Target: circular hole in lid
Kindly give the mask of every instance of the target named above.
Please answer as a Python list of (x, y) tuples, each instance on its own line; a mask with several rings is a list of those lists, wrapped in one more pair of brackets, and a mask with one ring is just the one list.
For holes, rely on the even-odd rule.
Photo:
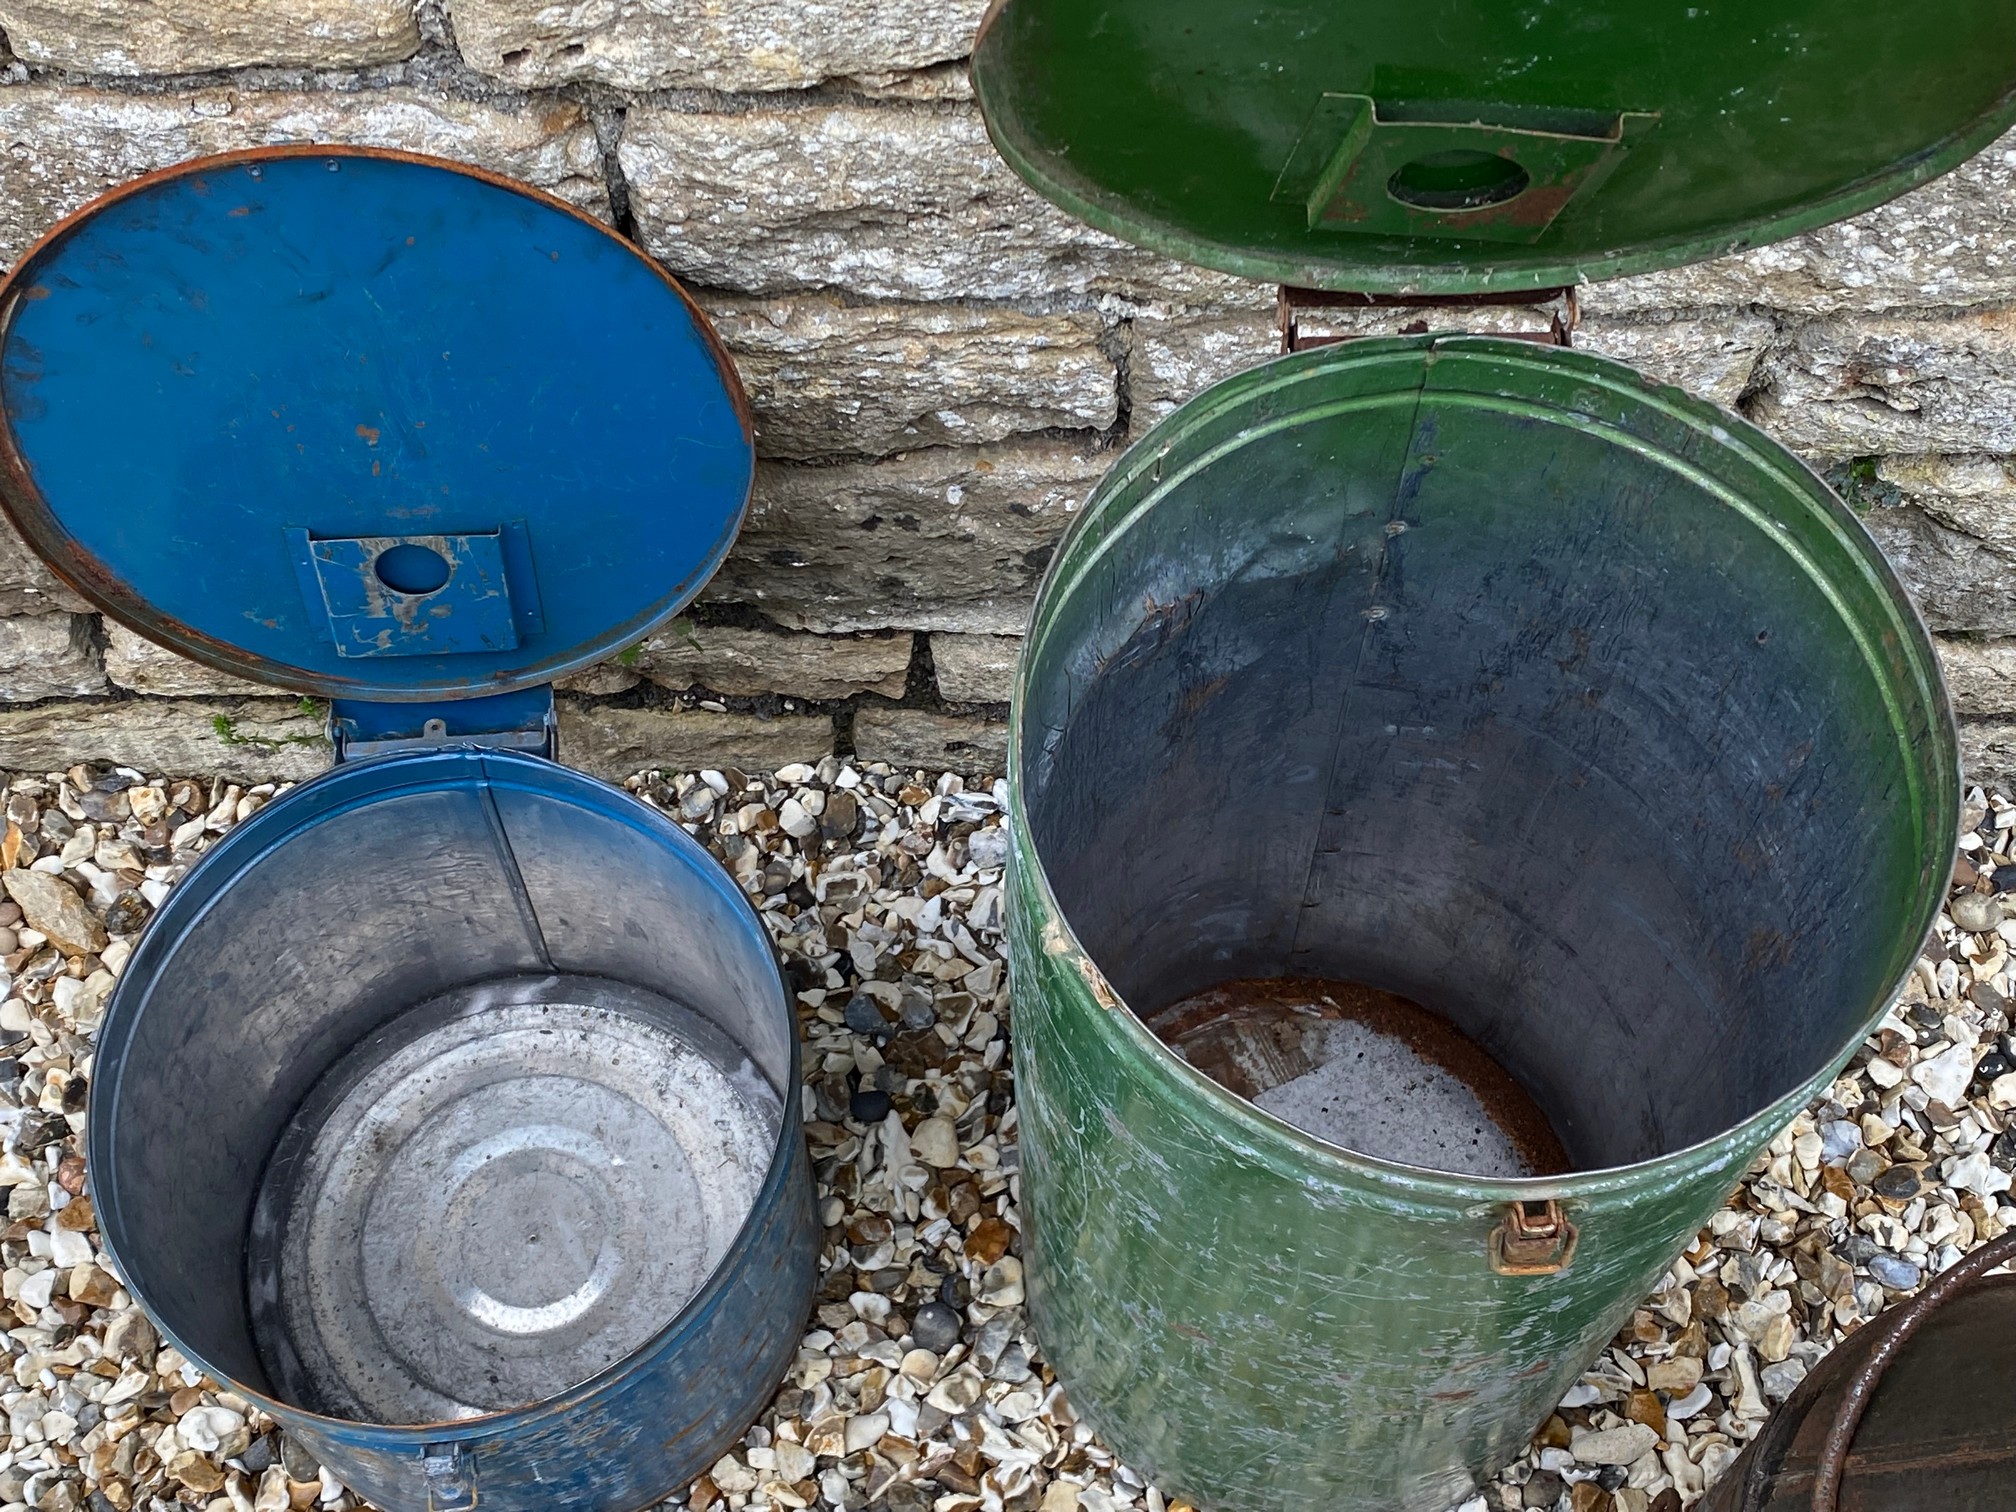
[(374, 564), (375, 573), (386, 586), (401, 594), (420, 595), (432, 593), (446, 584), (451, 573), (450, 564), (439, 552), (410, 542), (391, 547), (378, 556)]
[(1515, 160), (1479, 150), (1458, 149), (1430, 154), (1404, 164), (1389, 180), (1388, 191), (1392, 198), (1416, 208), (1441, 212), (1476, 210), (1506, 203), (1528, 189), (1531, 176)]

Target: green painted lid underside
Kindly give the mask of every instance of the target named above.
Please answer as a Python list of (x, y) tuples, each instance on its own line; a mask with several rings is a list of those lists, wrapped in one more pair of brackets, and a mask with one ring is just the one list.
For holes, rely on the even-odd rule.
[(1007, 161), (1046, 197), (1096, 227), (1185, 261), (1270, 281), (1333, 289), (1434, 293), (1536, 288), (1672, 266), (1783, 238), (1878, 205), (1956, 165), (2016, 122), (2016, 5), (2007, 0), (1695, 0), (1282, 0), (1245, 6), (1221, 0), (997, 0), (976, 44), (972, 75), (993, 139)]

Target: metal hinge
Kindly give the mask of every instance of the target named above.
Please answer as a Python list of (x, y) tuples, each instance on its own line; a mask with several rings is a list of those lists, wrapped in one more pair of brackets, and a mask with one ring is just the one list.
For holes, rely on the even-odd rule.
[(1489, 1256), (1492, 1269), (1501, 1275), (1549, 1275), (1566, 1268), (1573, 1258), (1579, 1236), (1576, 1227), (1568, 1221), (1556, 1199), (1509, 1203), (1502, 1221), (1492, 1230), (1489, 1241)]
[(458, 745), (527, 753), (557, 760), (557, 716), (550, 684), (513, 693), (424, 704), (405, 704), (339, 699), (331, 701), (330, 736), (338, 764), (398, 752)]
[[(1319, 310), (1432, 310), (1538, 306), (1558, 301), (1560, 307), (1552, 313), (1547, 331), (1493, 333), (1509, 338), (1570, 348), (1579, 320), (1579, 304), (1574, 287), (1462, 295), (1381, 295), (1319, 290), (1282, 285), (1278, 293), (1278, 320), (1283, 354), (1362, 338), (1370, 333), (1304, 334), (1301, 329), (1303, 312)], [(1424, 334), (1432, 328), (1425, 318), (1402, 325), (1394, 334)]]

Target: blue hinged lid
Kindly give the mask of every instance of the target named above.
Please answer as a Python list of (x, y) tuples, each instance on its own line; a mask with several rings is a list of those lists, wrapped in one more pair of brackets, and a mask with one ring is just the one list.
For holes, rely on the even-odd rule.
[(538, 685), (625, 647), (690, 601), (729, 550), (747, 505), (754, 465), (750, 421), (737, 378), (704, 318), (673, 280), (607, 227), (555, 199), (456, 165), (389, 152), (317, 147), (268, 149), (193, 162), (118, 189), (54, 229), (0, 284), (0, 502), (33, 548), (81, 594), (138, 632), (215, 668), (284, 688), (350, 699), (409, 701), (502, 693)]

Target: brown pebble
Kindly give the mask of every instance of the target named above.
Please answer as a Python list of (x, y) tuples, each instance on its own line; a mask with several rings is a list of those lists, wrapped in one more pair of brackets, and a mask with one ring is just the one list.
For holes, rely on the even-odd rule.
[(1682, 1512), (1682, 1501), (1678, 1492), (1669, 1486), (1652, 1500), (1647, 1512)]
[(1715, 1320), (1721, 1319), (1729, 1310), (1730, 1300), (1728, 1291), (1716, 1277), (1706, 1277), (1698, 1284), (1694, 1296), (1694, 1310), (1696, 1315)]
[(705, 1512), (721, 1500), (721, 1492), (709, 1476), (703, 1475), (693, 1483), (689, 1493), (688, 1505), (692, 1512)]
[(1593, 1481), (1577, 1482), (1570, 1490), (1570, 1502), (1571, 1512), (1613, 1512), (1615, 1501), (1609, 1492)]
[(203, 1494), (215, 1492), (224, 1485), (223, 1471), (201, 1454), (189, 1449), (178, 1455), (169, 1467), (169, 1474), (185, 1487)]
[(1569, 1424), (1557, 1413), (1550, 1415), (1536, 1436), (1536, 1441), (1541, 1447), (1552, 1448), (1568, 1448), (1571, 1441), (1571, 1432)]
[(990, 1217), (981, 1221), (965, 1241), (964, 1252), (966, 1256), (987, 1265), (992, 1265), (1007, 1253), (1012, 1235), (1010, 1227), (999, 1217)]
[(1624, 1414), (1630, 1419), (1653, 1429), (1662, 1440), (1668, 1437), (1667, 1421), (1664, 1409), (1657, 1395), (1649, 1390), (1640, 1389), (1630, 1392)]
[(77, 1232), (87, 1232), (95, 1227), (95, 1214), (91, 1200), (88, 1196), (78, 1195), (57, 1214), (56, 1227)]
[(199, 1387), (183, 1387), (174, 1392), (170, 1399), (170, 1409), (174, 1416), (178, 1419), (202, 1403), (203, 1393)]
[(56, 1179), (59, 1186), (74, 1197), (83, 1193), (86, 1177), (86, 1166), (82, 1155), (70, 1153), (62, 1156), (56, 1168)]

